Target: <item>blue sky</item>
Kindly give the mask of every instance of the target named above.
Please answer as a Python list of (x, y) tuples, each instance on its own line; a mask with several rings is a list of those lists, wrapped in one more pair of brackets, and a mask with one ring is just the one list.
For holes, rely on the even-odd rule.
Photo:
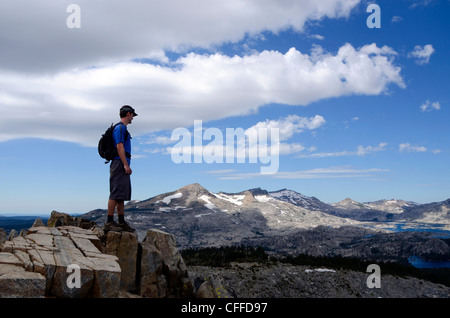
[[(450, 198), (449, 97), (449, 22), (450, 2), (446, 0), (349, 1), (203, 1), (113, 1), (106, 9), (100, 1), (78, 1), (80, 29), (67, 26), (69, 1), (54, 2), (21, 0), (14, 4), (0, 4), (0, 108), (3, 118), (0, 128), (0, 163), (2, 203), (0, 214), (48, 214), (53, 210), (69, 213), (82, 213), (107, 206), (109, 170), (97, 153), (96, 144), (107, 126), (118, 120), (118, 109), (125, 104), (131, 104), (139, 115), (129, 127), (132, 137), (133, 153), (132, 168), (133, 199), (141, 200), (197, 182), (211, 191), (239, 192), (256, 186), (270, 191), (287, 188), (332, 204), (348, 197), (361, 202), (395, 198), (426, 203)], [(227, 128), (250, 130), (262, 126), (280, 128), (281, 144), (278, 173), (266, 175), (260, 173), (262, 163), (174, 163), (169, 150), (177, 144), (170, 136), (176, 128), (185, 128), (193, 133), (194, 120), (202, 120), (203, 129), (218, 128), (225, 134)], [(365, 11), (370, 3), (379, 4), (382, 28), (368, 28), (366, 20), (371, 13)]]

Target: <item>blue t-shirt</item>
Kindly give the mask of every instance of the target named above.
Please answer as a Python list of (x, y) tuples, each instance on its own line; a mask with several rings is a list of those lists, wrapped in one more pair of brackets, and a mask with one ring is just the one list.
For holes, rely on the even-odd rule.
[[(115, 147), (117, 147), (117, 144), (122, 143), (123, 143), (126, 154), (127, 153), (131, 154), (131, 137), (128, 133), (127, 128), (124, 124), (120, 124), (115, 127), (115, 128), (113, 132), (113, 138)], [(130, 163), (130, 157), (129, 159), (127, 155), (127, 161), (129, 165)], [(117, 156), (113, 159), (121, 159), (119, 158), (121, 157)]]

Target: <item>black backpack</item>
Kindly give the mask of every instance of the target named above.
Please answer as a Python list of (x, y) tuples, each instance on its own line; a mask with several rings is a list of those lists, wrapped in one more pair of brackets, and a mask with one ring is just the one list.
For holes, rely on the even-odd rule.
[[(111, 125), (105, 132), (100, 139), (98, 145), (98, 152), (101, 158), (106, 159), (105, 164), (106, 164), (113, 159), (118, 156), (117, 148), (115, 147), (113, 138), (113, 134), (114, 128), (118, 125), (123, 123), (121, 122), (120, 122), (116, 124), (111, 124)], [(127, 139), (129, 134), (125, 137), (125, 141)]]

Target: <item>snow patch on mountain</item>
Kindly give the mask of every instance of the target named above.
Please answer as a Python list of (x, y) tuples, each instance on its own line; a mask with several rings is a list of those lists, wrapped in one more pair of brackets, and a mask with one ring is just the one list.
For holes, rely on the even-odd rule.
[(170, 204), (173, 199), (177, 199), (182, 197), (182, 193), (178, 192), (178, 193), (166, 197), (161, 200), (159, 200), (155, 203), (158, 203), (162, 201), (162, 202), (166, 204)]
[(198, 198), (203, 201), (207, 203), (203, 204), (209, 209), (213, 210), (218, 209), (217, 206), (210, 201), (211, 199), (210, 197), (206, 195), (203, 195)]
[(255, 198), (258, 202), (265, 203), (272, 201), (273, 201), (273, 198), (269, 197), (271, 196), (263, 195), (258, 195), (256, 196), (255, 197)]
[(229, 202), (235, 205), (240, 206), (244, 203), (242, 202), (245, 197), (245, 195), (235, 194), (227, 194), (220, 192), (222, 193), (214, 193), (214, 197), (215, 196), (219, 199), (221, 199)]

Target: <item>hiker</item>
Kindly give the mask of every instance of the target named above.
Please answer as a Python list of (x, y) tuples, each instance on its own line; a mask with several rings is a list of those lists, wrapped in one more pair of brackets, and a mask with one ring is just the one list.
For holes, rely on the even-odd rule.
[[(114, 146), (117, 148), (118, 156), (114, 157), (110, 165), (110, 194), (108, 204), (107, 221), (105, 225), (105, 231), (112, 230), (118, 226), (123, 230), (133, 232), (133, 230), (124, 219), (124, 201), (131, 201), (131, 182), (130, 178), (132, 171), (130, 167), (131, 153), (131, 137), (127, 129), (127, 127), (137, 115), (134, 109), (128, 105), (124, 105), (120, 110), (120, 122), (115, 127), (113, 133)], [(117, 208), (118, 220), (118, 225), (114, 220), (114, 213)]]

